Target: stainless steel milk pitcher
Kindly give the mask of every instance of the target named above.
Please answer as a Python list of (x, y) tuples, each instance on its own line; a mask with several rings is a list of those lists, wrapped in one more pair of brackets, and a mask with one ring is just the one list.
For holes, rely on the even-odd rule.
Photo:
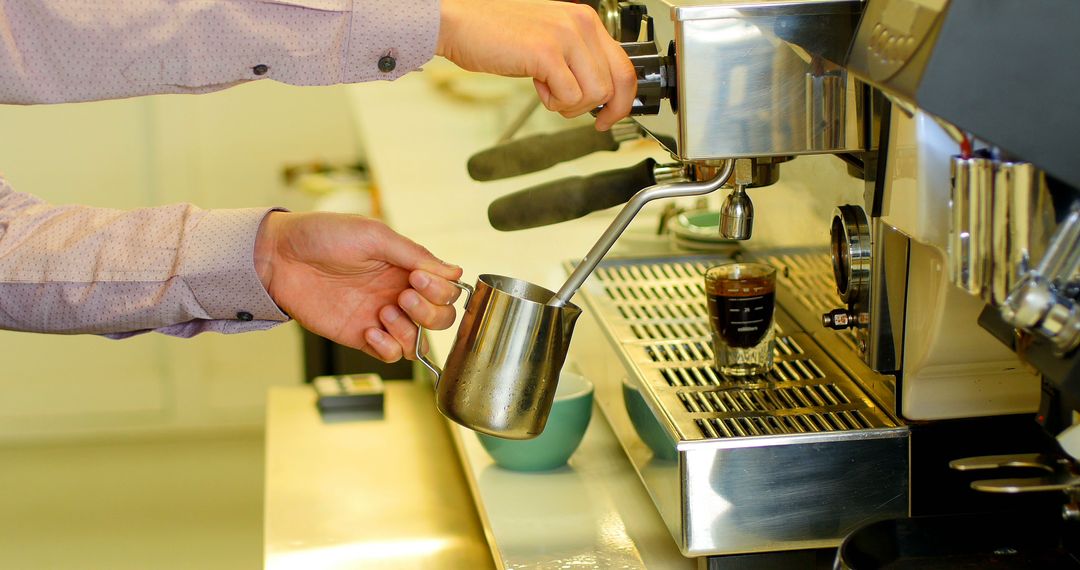
[(435, 375), (437, 408), (448, 418), (475, 431), (509, 439), (527, 439), (535, 437), (543, 431), (553, 400), (561, 369), (567, 354), (575, 322), (582, 310), (569, 302), (562, 306), (548, 305), (556, 293), (525, 281), (503, 276), (486, 274), (479, 277), (475, 288), (459, 281), (455, 284), (467, 292), (465, 311), (444, 368), (438, 366), (421, 353), (420, 340), (423, 328), (417, 336), (417, 359)]

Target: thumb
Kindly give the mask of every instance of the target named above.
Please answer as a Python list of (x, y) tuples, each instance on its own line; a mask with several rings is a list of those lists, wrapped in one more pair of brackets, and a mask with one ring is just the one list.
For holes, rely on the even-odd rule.
[(462, 271), (460, 267), (444, 262), (436, 257), (424, 247), (383, 225), (379, 238), (380, 247), (378, 251), (372, 252), (372, 258), (381, 260), (410, 271), (421, 269), (448, 280), (455, 280), (461, 277)]

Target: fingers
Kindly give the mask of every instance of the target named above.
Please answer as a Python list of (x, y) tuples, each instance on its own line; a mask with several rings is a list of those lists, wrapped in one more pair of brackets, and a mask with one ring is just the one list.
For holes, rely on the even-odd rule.
[(376, 328), (368, 328), (364, 333), (364, 339), (367, 345), (360, 347), (362, 351), (379, 359), (385, 362), (391, 363), (400, 360), (403, 355), (402, 345), (387, 332)]
[(460, 290), (448, 282), (423, 271), (417, 270), (410, 275), (410, 285), (414, 288), (403, 291), (398, 298), (399, 306), (389, 305), (381, 308), (378, 313), (379, 320), (385, 330), (371, 329), (365, 332), (365, 339), (381, 359), (392, 362), (401, 358), (416, 359), (415, 349), (418, 330), (415, 323), (430, 329), (446, 329), (454, 323), (455, 311), (451, 304), (459, 297)]
[(618, 43), (610, 37), (595, 13), (587, 7), (566, 5), (566, 9), (571, 10), (574, 24), (573, 32), (559, 40), (560, 52), (550, 52), (540, 57), (537, 91), (547, 108), (568, 117), (580, 115), (604, 104), (604, 109), (597, 115), (598, 130), (607, 130), (610, 126), (628, 115), (636, 92), (636, 75), (627, 55)]
[(371, 254), (389, 263), (410, 271), (421, 269), (445, 279), (454, 280), (459, 279), (463, 271), (460, 267), (441, 261), (422, 246), (388, 228), (383, 224), (379, 224), (372, 230), (379, 245)]
[(400, 294), (398, 298), (399, 305), (413, 321), (427, 328), (438, 330), (448, 328), (453, 324), (455, 317), (455, 309), (451, 306), (442, 306), (434, 304), (420, 296), (415, 290), (407, 289)]
[(552, 111), (561, 113), (579, 106), (583, 98), (582, 88), (579, 84), (579, 79), (571, 69), (566, 61), (565, 54), (551, 49), (548, 54), (541, 56), (537, 78), (537, 91), (545, 107)]
[[(396, 361), (403, 357), (412, 360), (416, 359), (415, 351), (418, 329), (414, 321), (426, 320), (438, 324), (445, 322), (450, 324), (438, 326), (423, 324), (427, 329), (444, 329), (454, 322), (454, 309), (450, 307), (443, 307), (439, 310), (435, 310), (432, 317), (419, 319), (403, 311), (400, 307), (389, 305), (379, 311), (378, 317), (385, 331), (373, 328), (365, 332), (365, 339), (376, 352), (378, 357), (388, 362)], [(432, 310), (420, 304), (421, 308), (417, 309), (415, 305), (409, 310), (418, 314)]]
[(565, 24), (560, 27), (553, 27), (548, 30), (551, 34), (539, 55), (537, 79), (546, 84), (551, 95), (544, 105), (549, 109), (569, 117), (581, 114), (603, 103), (609, 96), (611, 87), (606, 55), (602, 49), (601, 38), (597, 36), (595, 24), (596, 16), (588, 6), (561, 5), (566, 14)]
[(581, 96), (576, 102), (559, 112), (566, 117), (573, 117), (589, 111), (597, 106), (605, 103), (613, 95), (610, 70), (606, 57), (596, 57), (602, 54), (599, 41), (584, 40), (576, 45), (567, 46), (566, 63), (576, 79), (579, 85)]
[(618, 43), (612, 40), (605, 43), (605, 50), (607, 54), (613, 95), (606, 101), (603, 109), (596, 116), (596, 128), (602, 131), (607, 130), (617, 122), (630, 114), (637, 89), (637, 79), (636, 72), (626, 53)]
[(465, 69), (515, 77), (531, 77), (541, 100), (548, 109), (569, 116), (576, 116), (605, 104), (596, 126), (603, 130), (628, 114), (636, 84), (629, 59), (620, 46), (608, 33), (596, 12), (585, 4), (531, 0), (443, 0), (440, 5), (440, 23), (435, 52), (449, 59)]
[(387, 354), (399, 358), (403, 356), (411, 360), (415, 358), (415, 346), (418, 329), (405, 313), (397, 306), (385, 306), (379, 312), (379, 319), (390, 337), (384, 345), (380, 347), (380, 352), (385, 350)]

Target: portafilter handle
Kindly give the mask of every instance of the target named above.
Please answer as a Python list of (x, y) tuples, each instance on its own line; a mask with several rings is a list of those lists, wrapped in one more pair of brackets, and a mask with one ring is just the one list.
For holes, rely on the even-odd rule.
[(654, 185), (637, 192), (620, 211), (602, 235), (574, 270), (557, 294), (547, 304), (560, 307), (568, 303), (573, 296), (645, 204), (655, 199), (702, 195), (716, 191), (728, 181), (734, 170), (736, 160), (728, 159), (724, 164), (719, 173), (710, 180), (703, 182), (685, 182)]
[(555, 180), (500, 197), (491, 203), (488, 209), (488, 218), (492, 227), (501, 231), (513, 231), (538, 227), (576, 219), (595, 211), (609, 208), (626, 202), (642, 189), (664, 182), (686, 181), (686, 167), (678, 163), (659, 165), (650, 157), (633, 166), (581, 176)]
[(471, 177), (478, 181), (493, 181), (541, 171), (560, 163), (565, 162), (600, 151), (616, 151), (622, 143), (642, 137), (641, 129), (632, 120), (624, 120), (617, 123), (608, 131), (597, 131), (592, 124), (552, 133), (532, 135), (509, 141), (478, 152), (468, 159), (467, 169)]

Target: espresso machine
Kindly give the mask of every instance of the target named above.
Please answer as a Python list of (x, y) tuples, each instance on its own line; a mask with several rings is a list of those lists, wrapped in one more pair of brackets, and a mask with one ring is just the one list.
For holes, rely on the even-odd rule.
[[(1071, 559), (1078, 523), (1080, 432), (1072, 428), (1080, 400), (1080, 245), (1080, 164), (1064, 136), (1080, 129), (1077, 74), (1062, 72), (1080, 43), (1070, 26), (1080, 22), (1080, 8), (1067, 2), (1015, 3), (984, 0), (604, 1), (597, 8), (636, 66), (639, 82), (634, 117), (604, 135), (582, 129), (505, 145), (474, 157), (469, 169), (478, 180), (517, 175), (642, 136), (653, 137), (671, 154), (672, 163), (643, 162), (628, 169), (547, 184), (501, 198), (488, 211), (494, 227), (510, 230), (561, 222), (626, 201), (645, 186), (728, 176), (715, 230), (725, 238), (744, 241), (754, 233), (753, 195), (785, 177), (786, 164), (804, 155), (830, 155), (833, 168), (863, 182), (862, 201), (838, 205), (829, 226), (830, 248), (733, 249), (727, 253), (605, 258), (577, 297), (589, 315), (579, 322), (576, 363), (596, 384), (598, 402), (682, 553), (708, 568), (875, 567), (875, 546), (900, 556), (898, 537), (938, 536), (965, 524), (975, 531), (943, 541), (975, 560), (1022, 566)], [(726, 378), (714, 369), (702, 278), (706, 267), (732, 259), (756, 259), (778, 267), (775, 368), (764, 378)]]

